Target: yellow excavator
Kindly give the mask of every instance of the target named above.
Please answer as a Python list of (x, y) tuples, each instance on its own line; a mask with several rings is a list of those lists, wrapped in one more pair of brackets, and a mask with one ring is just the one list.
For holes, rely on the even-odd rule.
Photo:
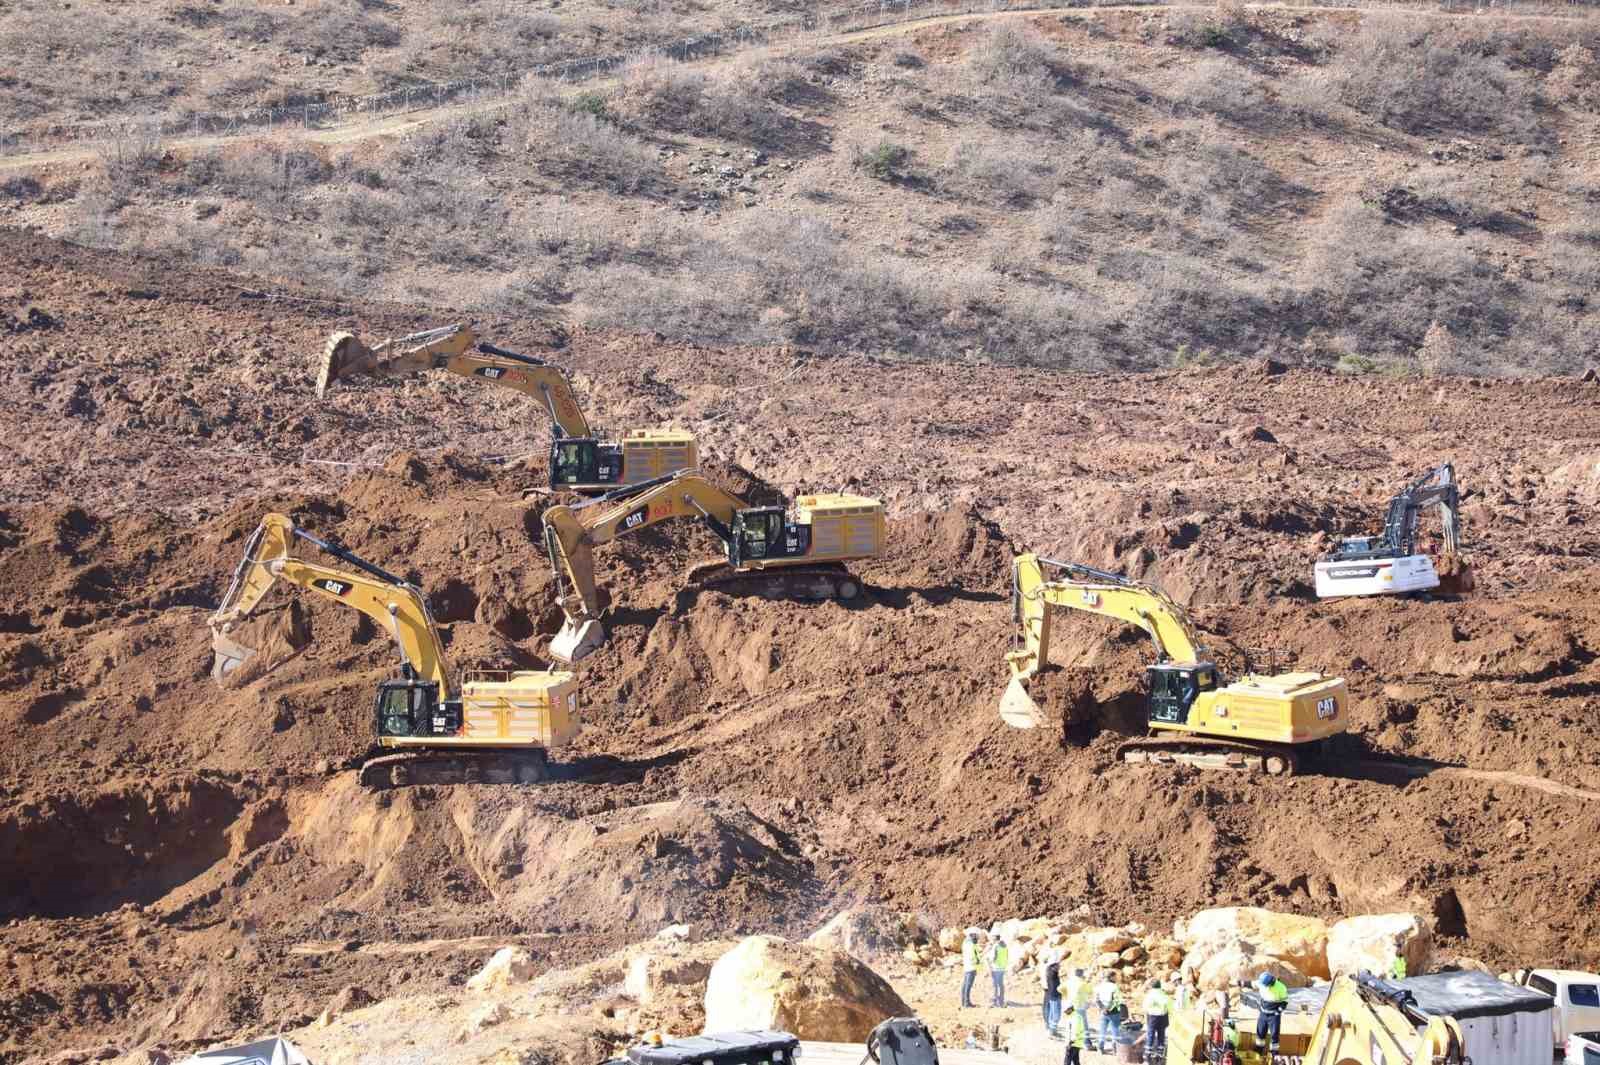
[(879, 500), (848, 494), (807, 495), (795, 500), (792, 514), (785, 506), (752, 507), (692, 470), (625, 488), (576, 506), (556, 505), (543, 513), (544, 534), (566, 623), (550, 645), (551, 656), (571, 664), (596, 651), (605, 641), (592, 555), (593, 547), (673, 518), (701, 518), (725, 544), (726, 559), (698, 566), (690, 573), (691, 582), (709, 586), (741, 585), (773, 598), (850, 599), (859, 593), (859, 584), (842, 563), (880, 555), (884, 541), (884, 509)]
[(1363, 1065), (1466, 1065), (1470, 1060), (1462, 1027), (1455, 1018), (1427, 1012), (1418, 1006), (1414, 995), (1401, 987), (1365, 974), (1339, 977), (1332, 984), (1303, 1059), (1309, 1065), (1340, 1065), (1349, 1061)]
[(1338, 976), (1328, 987), (1325, 1000), (1308, 1030), (1299, 1022), (1284, 1027), (1276, 1058), (1255, 1039), (1248, 1017), (1227, 1024), (1231, 1011), (1218, 1011), (1207, 994), (1207, 1006), (1177, 1010), (1168, 1031), (1166, 1065), (1276, 1065), (1285, 1061), (1313, 1065), (1468, 1065), (1472, 1060), (1469, 1034), (1455, 1017), (1424, 1009), (1407, 987), (1366, 974)]
[(694, 435), (681, 430), (647, 429), (630, 431), (620, 439), (604, 439), (591, 429), (565, 372), (558, 366), (481, 341), (472, 327), (463, 323), (387, 340), (370, 349), (350, 332), (335, 333), (327, 340), (315, 389), (321, 399), (335, 381), (359, 375), (391, 376), (436, 369), (505, 386), (538, 399), (552, 419), (554, 435), (549, 458), (550, 490), (597, 494), (697, 466), (698, 452)]
[[(334, 543), (311, 535), (282, 514), (268, 513), (250, 538), (222, 602), (210, 619), (214, 653), (213, 676), (220, 684), (256, 653), (235, 638), (236, 629), (250, 617), (279, 578), (362, 613), (393, 638), (401, 655), (400, 676), (380, 683), (375, 700), (376, 746), (389, 753), (376, 753), (362, 765), (361, 782), (368, 786), (475, 782), (532, 783), (545, 777), (547, 751), (571, 740), (577, 732), (578, 687), (573, 673), (562, 671), (479, 671), (468, 675), (457, 694), (451, 685), (438, 630), (421, 589)], [(296, 542), (308, 543), (355, 569), (351, 572), (294, 556)]]
[(1308, 672), (1245, 676), (1230, 682), (1214, 662), (1206, 659), (1194, 629), (1182, 608), (1162, 591), (1124, 577), (1077, 564), (1053, 561), (1026, 552), (1013, 560), (1013, 605), (1021, 646), (1007, 655), (1010, 678), (1000, 704), (1001, 719), (1016, 728), (1035, 728), (1044, 718), (1025, 686), (1048, 663), (1051, 635), (1051, 607), (1069, 608), (1120, 620), (1143, 629), (1154, 640), (1158, 661), (1147, 669), (1149, 737), (1124, 743), (1120, 753), (1123, 761), (1244, 769), (1276, 775), (1292, 775), (1302, 752), (1348, 728), (1348, 698), (1345, 680)]

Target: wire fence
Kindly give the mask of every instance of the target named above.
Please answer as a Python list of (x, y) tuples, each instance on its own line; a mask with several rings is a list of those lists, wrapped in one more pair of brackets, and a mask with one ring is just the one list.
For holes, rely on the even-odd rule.
[[(817, 12), (763, 21), (606, 55), (576, 58), (514, 71), (459, 80), (410, 85), (380, 93), (328, 101), (218, 113), (182, 112), (169, 115), (41, 126), (0, 132), (0, 156), (103, 145), (259, 135), (292, 129), (327, 129), (368, 123), (374, 118), (477, 104), (485, 100), (505, 98), (532, 84), (574, 85), (607, 77), (633, 62), (653, 58), (689, 62), (749, 49), (952, 15), (1143, 6), (1170, 6), (1167, 0), (868, 0), (841, 10)], [(1600, 0), (1317, 0), (1299, 0), (1295, 7), (1388, 8), (1559, 14), (1586, 13), (1600, 8)]]

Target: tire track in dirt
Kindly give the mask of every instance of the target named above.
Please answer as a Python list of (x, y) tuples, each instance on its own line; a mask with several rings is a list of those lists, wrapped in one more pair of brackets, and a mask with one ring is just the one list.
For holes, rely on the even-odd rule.
[[(907, 34), (931, 28), (1013, 19), (1068, 15), (1079, 18), (1147, 11), (1214, 11), (1213, 4), (1127, 4), (1085, 8), (1057, 7), (1017, 8), (1000, 11), (951, 13), (803, 38), (808, 47), (847, 45)], [(274, 131), (268, 135), (308, 143), (336, 145), (401, 134), (441, 120), (491, 111), (506, 106), (512, 97), (501, 93), (490, 99), (440, 106), (329, 127)], [(0, 173), (96, 159), (99, 148), (91, 146), (33, 152), (0, 158)], [(746, 58), (790, 51), (797, 43), (793, 41), (687, 61), (687, 65), (711, 69)], [(1309, 6), (1289, 3), (1247, 4), (1247, 10), (1364, 14), (1381, 8), (1345, 6)], [(253, 139), (247, 135), (209, 135), (166, 140), (169, 149), (188, 150), (211, 148)], [(1472, 12), (1426, 11), (1398, 5), (1394, 8), (1418, 17), (1456, 19), (1476, 17)], [(1496, 19), (1526, 21), (1564, 21), (1569, 17), (1550, 14), (1507, 14), (1496, 14)], [(588, 80), (570, 93), (617, 86), (618, 77)]]

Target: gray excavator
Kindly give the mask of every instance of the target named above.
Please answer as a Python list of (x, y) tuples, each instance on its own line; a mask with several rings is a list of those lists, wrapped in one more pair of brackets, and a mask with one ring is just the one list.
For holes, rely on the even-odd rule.
[[(1451, 463), (1447, 462), (1418, 478), (1390, 500), (1381, 535), (1344, 538), (1330, 556), (1314, 564), (1315, 590), (1319, 598), (1407, 594), (1438, 589), (1448, 593), (1469, 591), (1474, 584), (1472, 572), (1460, 555), (1461, 525), (1459, 513), (1459, 489)], [(1419, 513), (1428, 506), (1437, 506), (1441, 527), (1442, 549), (1436, 558), (1418, 548)]]

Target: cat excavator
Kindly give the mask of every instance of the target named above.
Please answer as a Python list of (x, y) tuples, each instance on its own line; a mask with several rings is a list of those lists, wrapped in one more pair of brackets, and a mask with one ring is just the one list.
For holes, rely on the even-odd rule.
[[(1382, 535), (1344, 538), (1330, 556), (1314, 564), (1315, 591), (1319, 598), (1400, 594), (1441, 588), (1446, 592), (1466, 592), (1474, 585), (1472, 573), (1460, 556), (1459, 490), (1451, 463), (1447, 462), (1421, 476), (1389, 501)], [(1442, 550), (1437, 560), (1418, 549), (1417, 536), (1420, 510), (1436, 505), (1441, 525)]]
[(604, 439), (590, 427), (564, 370), (553, 364), (481, 341), (472, 326), (463, 323), (387, 340), (370, 349), (351, 333), (339, 331), (328, 339), (320, 365), (316, 388), (319, 400), (336, 381), (359, 375), (391, 376), (436, 369), (508, 387), (537, 399), (551, 417), (554, 437), (549, 456), (550, 490), (597, 494), (697, 466), (698, 454), (694, 435), (680, 430), (660, 429), (632, 430), (619, 439)]
[(859, 584), (842, 563), (880, 555), (884, 540), (884, 510), (879, 500), (848, 494), (806, 495), (795, 500), (792, 514), (783, 506), (752, 507), (694, 471), (685, 471), (643, 484), (627, 487), (575, 506), (556, 505), (543, 512), (544, 535), (565, 623), (550, 645), (551, 656), (566, 663), (581, 661), (606, 641), (592, 555), (595, 546), (674, 518), (700, 518), (724, 542), (726, 559), (693, 568), (690, 582), (704, 586), (739, 586), (773, 598), (850, 599), (859, 593)]
[(1049, 661), (1052, 607), (1084, 611), (1129, 623), (1145, 631), (1154, 641), (1158, 661), (1146, 671), (1148, 737), (1125, 743), (1119, 751), (1122, 761), (1240, 769), (1285, 776), (1295, 772), (1301, 753), (1348, 728), (1348, 698), (1345, 680), (1308, 672), (1244, 676), (1231, 682), (1205, 654), (1195, 631), (1183, 609), (1163, 591), (1115, 574), (1023, 553), (1013, 562), (1013, 608), (1021, 646), (1007, 655), (1010, 678), (1000, 704), (1001, 719), (1015, 728), (1033, 728), (1043, 724), (1043, 716), (1026, 687)]
[[(395, 640), (402, 660), (398, 677), (380, 682), (374, 703), (377, 751), (362, 764), (360, 782), (369, 787), (475, 782), (532, 783), (544, 778), (547, 750), (570, 741), (577, 732), (578, 687), (573, 673), (562, 671), (478, 671), (468, 675), (458, 692), (452, 687), (437, 627), (421, 589), (338, 545), (310, 534), (282, 514), (268, 513), (251, 536), (223, 600), (209, 620), (214, 650), (213, 678), (221, 685), (257, 653), (237, 640), (237, 633), (279, 579), (361, 612)], [(354, 572), (295, 556), (294, 547), (303, 542), (352, 567)]]
[(1456, 1018), (1424, 1011), (1410, 991), (1367, 974), (1339, 977), (1334, 980), (1302, 1060), (1309, 1065), (1344, 1065), (1470, 1065), (1465, 1034)]

